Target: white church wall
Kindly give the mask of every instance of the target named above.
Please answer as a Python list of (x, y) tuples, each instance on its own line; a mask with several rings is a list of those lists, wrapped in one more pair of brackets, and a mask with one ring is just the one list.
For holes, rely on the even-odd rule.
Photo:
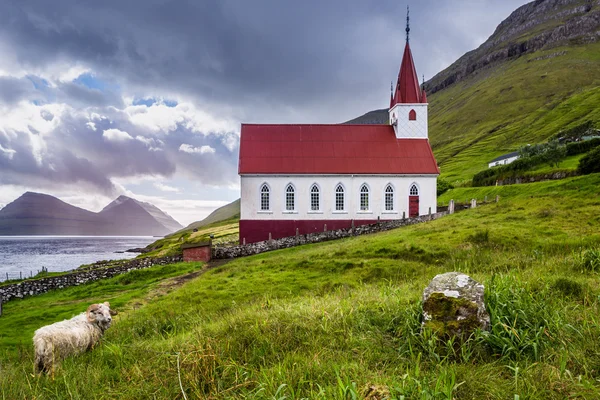
[[(436, 176), (394, 176), (390, 175), (368, 176), (364, 175), (300, 176), (268, 176), (241, 176), (241, 220), (321, 220), (325, 219), (340, 220), (376, 220), (378, 217), (383, 220), (401, 219), (404, 212), (408, 218), (409, 191), (412, 184), (416, 183), (419, 189), (419, 215), (428, 215), (430, 206), (432, 214), (436, 212)], [(265, 182), (270, 187), (270, 211), (260, 211), (260, 189)], [(291, 183), (295, 189), (295, 211), (286, 211), (285, 196), (286, 186)], [(310, 196), (311, 186), (316, 183), (320, 189), (320, 211), (311, 211)], [(336, 211), (335, 204), (335, 191), (338, 184), (342, 184), (344, 188), (345, 211)], [(365, 182), (369, 188), (369, 211), (360, 211), (360, 189)], [(389, 183), (394, 189), (394, 211), (385, 211), (385, 189)]]
[[(428, 104), (402, 104), (398, 103), (390, 111), (390, 121), (397, 118), (397, 124), (394, 128), (398, 139), (403, 138), (428, 138)], [(417, 117), (415, 121), (409, 121), (409, 114), (411, 110), (415, 110)]]

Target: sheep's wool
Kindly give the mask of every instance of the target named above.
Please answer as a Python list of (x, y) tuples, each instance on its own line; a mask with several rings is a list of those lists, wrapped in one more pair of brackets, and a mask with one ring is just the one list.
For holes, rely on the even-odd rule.
[(83, 313), (68, 320), (66, 320), (42, 327), (36, 331), (33, 338), (36, 360), (36, 368), (40, 371), (44, 370), (48, 372), (57, 361), (66, 357), (84, 352), (92, 348), (100, 339), (106, 329), (110, 326), (111, 320), (109, 306), (104, 304), (94, 305), (90, 306), (87, 313)]

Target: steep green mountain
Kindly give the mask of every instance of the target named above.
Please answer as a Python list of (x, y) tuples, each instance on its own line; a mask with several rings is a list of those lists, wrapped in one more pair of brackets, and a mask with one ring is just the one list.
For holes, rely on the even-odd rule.
[[(444, 178), (454, 182), (468, 180), (477, 172), (487, 167), (487, 162), (498, 156), (515, 150), (522, 145), (544, 141), (561, 131), (590, 120), (600, 126), (600, 2), (583, 0), (539, 0), (520, 7), (498, 26), (493, 35), (477, 49), (469, 52), (425, 84), (430, 104), (429, 117), (429, 137)], [(350, 122), (355, 123), (387, 123), (387, 109), (373, 111)]]

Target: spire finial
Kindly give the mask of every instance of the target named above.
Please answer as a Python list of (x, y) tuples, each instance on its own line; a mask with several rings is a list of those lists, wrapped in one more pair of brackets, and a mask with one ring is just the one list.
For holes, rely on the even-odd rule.
[(406, 41), (408, 44), (410, 37), (410, 20), (409, 11), (409, 7), (407, 4), (407, 17), (406, 34)]
[(422, 89), (425, 90), (425, 86), (424, 88), (425, 82), (425, 78), (423, 73)]

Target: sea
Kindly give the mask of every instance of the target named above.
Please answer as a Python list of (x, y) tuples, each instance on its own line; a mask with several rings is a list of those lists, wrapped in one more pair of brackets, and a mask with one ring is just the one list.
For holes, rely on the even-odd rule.
[(159, 239), (155, 237), (107, 236), (0, 236), (0, 282), (10, 279), (16, 279), (28, 277), (36, 274), (44, 268), (50, 272), (58, 272), (72, 270), (84, 264), (89, 264), (97, 261), (106, 260), (128, 259), (136, 257), (138, 253), (127, 253), (123, 251), (134, 248), (141, 248)]

